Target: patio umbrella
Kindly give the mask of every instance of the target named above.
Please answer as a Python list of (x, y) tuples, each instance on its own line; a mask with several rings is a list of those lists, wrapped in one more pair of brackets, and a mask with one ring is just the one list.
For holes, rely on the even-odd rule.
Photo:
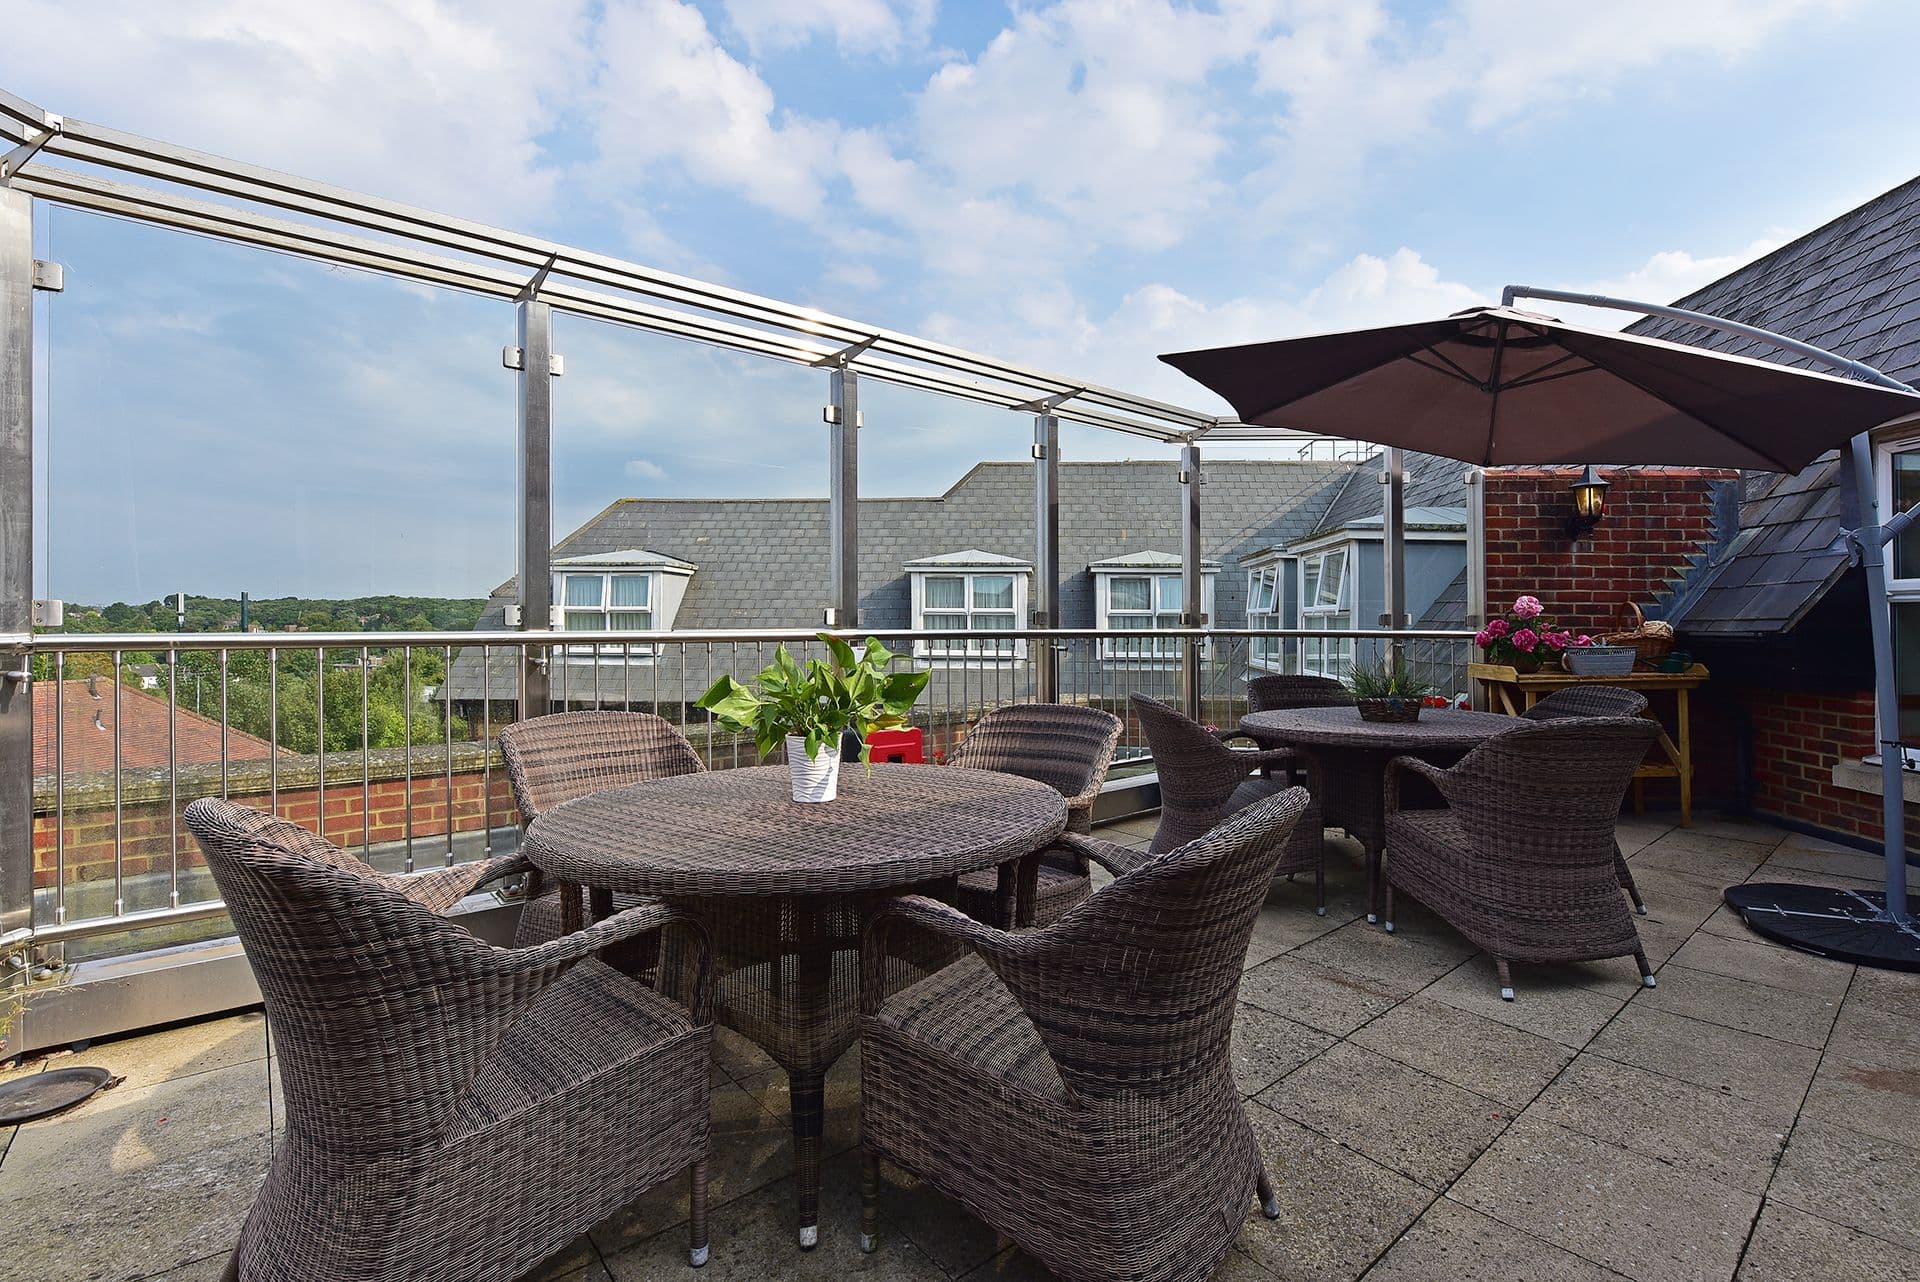
[(1825, 374), (1619, 332), (1590, 329), (1511, 307), (1475, 307), (1435, 321), (1164, 355), (1160, 358), (1225, 397), (1245, 423), (1408, 448), (1486, 466), (1564, 463), (1732, 467), (1794, 473), (1859, 432), (1920, 409), (1912, 394)]
[[(1243, 422), (1408, 448), (1486, 466), (1560, 463), (1727, 467), (1798, 472), (1828, 450), (1851, 444), (1855, 489), (1873, 495), (1869, 429), (1920, 412), (1920, 394), (1876, 370), (1785, 336), (1679, 308), (1513, 286), (1498, 306), (1471, 308), (1438, 320), (1312, 337), (1172, 354), (1160, 358), (1227, 398)], [(1901, 762), (1882, 548), (1915, 517), (1906, 513), (1850, 535), (1867, 577), (1876, 673), (1876, 703), (1882, 738), (1886, 891), (1879, 896), (1832, 888), (1765, 884), (1730, 887), (1725, 897), (1755, 930), (1800, 948), (1865, 964), (1920, 971), (1920, 936), (1907, 895)], [(1619, 332), (1585, 328), (1510, 306), (1517, 295), (1670, 317), (1752, 338), (1845, 369), (1866, 382)], [(1232, 428), (1211, 435), (1231, 440)]]

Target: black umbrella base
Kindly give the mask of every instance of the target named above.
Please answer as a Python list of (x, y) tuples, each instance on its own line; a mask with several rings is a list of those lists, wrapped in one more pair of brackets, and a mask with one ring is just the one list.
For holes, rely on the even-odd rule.
[(52, 1070), (26, 1075), (0, 1085), (0, 1124), (9, 1126), (55, 1114), (79, 1104), (101, 1089), (117, 1084), (120, 1080), (104, 1069), (95, 1066)]
[(1799, 950), (1858, 965), (1920, 973), (1920, 902), (1908, 896), (1909, 923), (1899, 925), (1885, 914), (1885, 893), (1793, 884), (1749, 883), (1728, 887), (1723, 897), (1751, 929), (1766, 937)]

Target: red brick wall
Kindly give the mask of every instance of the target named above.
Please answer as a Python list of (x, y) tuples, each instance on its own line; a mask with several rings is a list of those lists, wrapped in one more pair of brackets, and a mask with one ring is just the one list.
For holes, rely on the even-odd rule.
[[(1758, 811), (1878, 843), (1882, 834), (1880, 796), (1835, 785), (1831, 771), (1838, 760), (1858, 761), (1875, 749), (1872, 692), (1812, 692), (1748, 689), (1739, 692), (1739, 700), (1751, 719), (1753, 747), (1753, 807)], [(1920, 806), (1908, 804), (1909, 849), (1920, 846)]]
[(1538, 596), (1554, 620), (1577, 631), (1598, 632), (1618, 628), (1626, 603), (1646, 604), (1659, 598), (1689, 569), (1690, 559), (1715, 541), (1713, 483), (1736, 479), (1739, 474), (1726, 470), (1650, 468), (1601, 472), (1609, 482), (1604, 519), (1588, 538), (1576, 544), (1569, 540), (1563, 527), (1572, 510), (1570, 486), (1579, 468), (1500, 468), (1486, 473), (1487, 590), (1490, 611), (1503, 612), (1521, 593)]

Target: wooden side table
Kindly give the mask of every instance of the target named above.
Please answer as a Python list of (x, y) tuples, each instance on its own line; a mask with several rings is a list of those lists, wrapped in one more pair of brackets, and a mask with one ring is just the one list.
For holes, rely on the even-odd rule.
[[(1693, 773), (1689, 694), (1711, 677), (1706, 667), (1696, 662), (1685, 673), (1637, 672), (1622, 676), (1578, 676), (1554, 669), (1522, 674), (1508, 666), (1474, 662), (1467, 667), (1470, 679), (1481, 682), (1488, 695), (1483, 710), (1517, 716), (1534, 706), (1540, 698), (1554, 691), (1580, 685), (1606, 685), (1637, 690), (1649, 696), (1670, 692), (1675, 699), (1676, 721), (1671, 736), (1663, 724), (1657, 745), (1664, 760), (1649, 759), (1636, 771), (1634, 781), (1635, 814), (1644, 814), (1644, 780), (1655, 778), (1678, 779), (1682, 827), (1691, 825)], [(1659, 721), (1650, 706), (1646, 716)]]

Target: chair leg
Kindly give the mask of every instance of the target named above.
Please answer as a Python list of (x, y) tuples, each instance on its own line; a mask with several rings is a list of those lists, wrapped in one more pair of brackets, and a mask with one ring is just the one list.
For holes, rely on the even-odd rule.
[(1264, 1217), (1270, 1220), (1279, 1218), (1281, 1211), (1273, 1186), (1270, 1175), (1262, 1163), (1258, 1168), (1257, 1185), (1257, 1194)]
[(1635, 951), (1634, 956), (1640, 972), (1643, 986), (1650, 989), (1657, 987), (1656, 978), (1643, 951)]
[(240, 1250), (237, 1243), (229, 1256), (224, 1267), (221, 1277), (221, 1282), (239, 1282), (239, 1262)]
[(1506, 959), (1495, 957), (1497, 975), (1500, 984), (1502, 1001), (1515, 1001), (1515, 996), (1509, 964)]
[(1385, 931), (1390, 934), (1394, 933), (1394, 886), (1390, 880), (1385, 882), (1383, 889), (1384, 905), (1384, 912), (1382, 922)]
[(1316, 914), (1325, 917), (1327, 910), (1324, 848), (1316, 865)]
[(689, 1265), (697, 1269), (708, 1262), (710, 1251), (708, 1224), (708, 1196), (709, 1192), (708, 1161), (704, 1155), (690, 1167), (690, 1228)]
[(1615, 859), (1615, 869), (1617, 882), (1627, 893), (1637, 913), (1642, 916), (1647, 915), (1648, 910), (1640, 894), (1628, 865), (1616, 842)]
[(862, 1159), (861, 1193), (862, 1205), (860, 1240), (861, 1251), (872, 1254), (877, 1248), (877, 1227), (879, 1179), (879, 1156), (869, 1150), (863, 1150)]

